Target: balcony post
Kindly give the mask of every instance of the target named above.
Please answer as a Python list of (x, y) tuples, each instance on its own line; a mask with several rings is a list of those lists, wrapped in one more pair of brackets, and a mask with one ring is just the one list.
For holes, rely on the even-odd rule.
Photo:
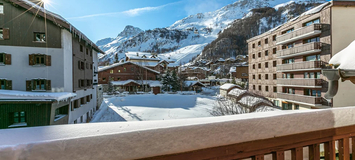
[(308, 146), (309, 148), (309, 160), (319, 160), (320, 158), (320, 151), (319, 144), (315, 144)]
[(338, 139), (338, 144), (339, 156), (339, 160), (348, 160), (350, 159), (349, 146), (350, 145), (349, 142), (349, 138), (344, 138), (339, 140)]
[(299, 148), (295, 148), (291, 150), (292, 158), (292, 160), (303, 160), (303, 147), (297, 147)]
[(275, 152), (272, 153), (273, 160), (284, 160), (284, 151), (277, 151)]
[(264, 155), (259, 155), (251, 157), (252, 160), (264, 160)]
[(352, 160), (355, 160), (355, 154), (354, 156), (355, 152), (355, 137), (351, 137), (352, 141), (351, 139), (352, 144), (351, 142), (352, 148)]
[(334, 140), (330, 140), (332, 141), (326, 142), (324, 144), (324, 156), (325, 160), (336, 160), (335, 149), (335, 142)]

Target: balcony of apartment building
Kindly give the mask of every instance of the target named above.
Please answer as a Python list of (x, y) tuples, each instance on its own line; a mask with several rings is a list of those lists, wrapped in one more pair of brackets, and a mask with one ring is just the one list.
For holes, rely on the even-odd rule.
[(310, 42), (312, 43), (307, 43), (294, 47), (285, 49), (278, 51), (277, 52), (277, 58), (279, 58), (283, 59), (292, 57), (296, 56), (300, 56), (317, 53), (321, 52), (321, 48), (322, 46), (321, 42)]
[(281, 86), (298, 87), (316, 88), (322, 88), (324, 80), (316, 78), (282, 78), (280, 79), (281, 78), (277, 79), (277, 85)]
[(299, 71), (316, 70), (320, 70), (325, 66), (325, 62), (318, 60), (314, 60), (310, 61), (305, 61), (297, 62), (291, 61), (293, 62), (287, 62), (283, 64), (277, 66), (277, 72), (290, 72)]
[(123, 122), (103, 123), (93, 123), (78, 125), (66, 125), (28, 128), (0, 130), (0, 151), (1, 159), (124, 159), (167, 159), (171, 160), (192, 159), (253, 159), (257, 160), (270, 159), (278, 160), (291, 159), (300, 160), (304, 159), (317, 160), (321, 159), (332, 160), (349, 160), (355, 148), (354, 138), (355, 132), (355, 108), (350, 106), (345, 108), (298, 111), (289, 111), (265, 113), (254, 113), (230, 116), (164, 121)]
[(284, 34), (277, 36), (276, 44), (279, 45), (285, 44), (299, 40), (304, 39), (318, 35), (320, 35), (322, 32), (322, 24), (318, 23), (314, 23), (295, 30), (292, 29), (288, 29), (290, 30), (284, 32)]
[(280, 99), (284, 99), (283, 100), (295, 103), (302, 104), (310, 106), (322, 106), (324, 100), (322, 96), (321, 98), (321, 91), (320, 89), (312, 88), (300, 88), (296, 89), (291, 87), (283, 87), (283, 88), (282, 92), (277, 93), (277, 97)]

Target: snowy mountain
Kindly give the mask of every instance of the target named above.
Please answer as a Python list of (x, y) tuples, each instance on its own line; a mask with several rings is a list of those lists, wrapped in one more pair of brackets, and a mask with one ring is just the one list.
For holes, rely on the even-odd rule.
[[(106, 51), (106, 55), (101, 58), (100, 61), (109, 61), (113, 63), (116, 53), (120, 59), (125, 57), (124, 53), (127, 51), (132, 51), (151, 52), (158, 53), (162, 59), (170, 59), (183, 64), (189, 62), (194, 57), (200, 55), (206, 46), (218, 38), (220, 34), (224, 32), (224, 30), (230, 27), (235, 23), (237, 19), (245, 19), (252, 16), (256, 12), (252, 12), (253, 9), (261, 8), (274, 7), (275, 10), (284, 10), (282, 17), (282, 20), (271, 25), (259, 30), (256, 34), (260, 34), (266, 31), (267, 28), (271, 28), (278, 24), (283, 23), (297, 15), (283, 8), (293, 3), (306, 4), (314, 3), (316, 0), (295, 0), (291, 1), (287, 0), (240, 0), (213, 12), (201, 13), (195, 15), (191, 15), (181, 20), (177, 21), (169, 27), (165, 28), (158, 28), (151, 30), (144, 31), (134, 30), (138, 32), (128, 32), (132, 34), (120, 34), (116, 39), (108, 38), (98, 41), (97, 44), (102, 50)], [(269, 25), (268, 23), (259, 23), (259, 25)], [(262, 22), (266, 20), (259, 20)]]

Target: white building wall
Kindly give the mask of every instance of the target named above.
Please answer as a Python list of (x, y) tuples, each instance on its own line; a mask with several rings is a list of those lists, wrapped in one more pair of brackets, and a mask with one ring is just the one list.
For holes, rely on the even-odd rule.
[(80, 119), (82, 115), (85, 123), (86, 121), (86, 114), (92, 110), (96, 107), (96, 103), (97, 103), (94, 98), (94, 93), (96, 92), (96, 89), (87, 89), (86, 91), (84, 90), (80, 90), (76, 91), (77, 96), (76, 97), (72, 99), (72, 102), (76, 100), (79, 100), (80, 103), (80, 98), (86, 98), (86, 96), (90, 96), (91, 94), (93, 95), (93, 99), (88, 102), (85, 104), (80, 104), (80, 107), (75, 109), (73, 110), (75, 111), (71, 111), (69, 117), (69, 124), (73, 124), (75, 120), (79, 120), (76, 122), (81, 123)]
[[(64, 63), (63, 49), (57, 48), (49, 48), (31, 47), (9, 46), (0, 46), (0, 52), (4, 52), (11, 55), (12, 62), (11, 65), (0, 66), (0, 79), (5, 78), (12, 81), (12, 89), (20, 91), (26, 91), (26, 80), (42, 78), (46, 79), (51, 80), (52, 91), (57, 92), (64, 91)], [(29, 66), (29, 55), (33, 53), (51, 55), (51, 66)]]

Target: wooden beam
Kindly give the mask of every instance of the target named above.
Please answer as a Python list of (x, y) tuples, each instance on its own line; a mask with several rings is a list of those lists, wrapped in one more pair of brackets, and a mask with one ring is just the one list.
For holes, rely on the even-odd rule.
[(309, 160), (319, 160), (320, 158), (320, 151), (319, 144), (315, 144), (307, 146), (309, 147)]
[(252, 159), (253, 160), (264, 160), (264, 155), (258, 155), (251, 157)]
[(324, 144), (324, 156), (325, 160), (336, 160), (335, 149), (335, 142), (334, 140), (330, 140), (332, 141), (326, 142)]
[(285, 158), (284, 151), (277, 151), (272, 153), (273, 160), (284, 160), (285, 159), (284, 156)]
[(351, 137), (352, 141), (351, 146), (352, 144), (352, 160), (355, 160), (355, 137)]
[(349, 147), (350, 149), (349, 144), (350, 146), (349, 142), (349, 138), (344, 138), (339, 140), (338, 139), (338, 144), (339, 156), (339, 160), (349, 160), (350, 158)]
[(291, 150), (292, 160), (303, 160), (303, 147), (297, 147), (299, 148), (295, 148)]

